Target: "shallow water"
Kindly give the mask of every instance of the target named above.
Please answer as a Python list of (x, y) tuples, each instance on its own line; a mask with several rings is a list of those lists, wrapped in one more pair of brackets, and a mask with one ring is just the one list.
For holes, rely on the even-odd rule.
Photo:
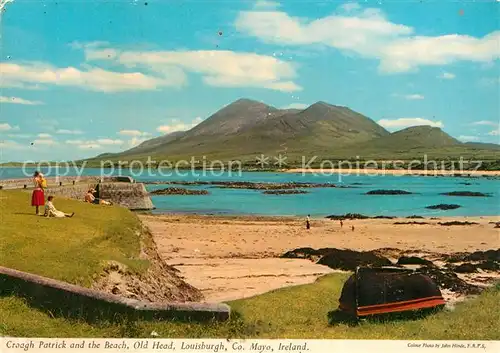
[[(187, 171), (180, 175), (132, 175), (138, 181), (168, 180), (173, 181), (218, 181), (289, 182), (333, 183), (354, 188), (306, 188), (307, 194), (283, 195), (266, 195), (260, 190), (230, 189), (217, 188), (211, 185), (196, 186), (192, 185), (184, 186), (190, 189), (207, 189), (211, 195), (189, 196), (168, 195), (151, 197), (156, 208), (155, 212), (174, 212), (208, 214), (240, 214), (304, 216), (308, 214), (314, 217), (322, 217), (332, 214), (357, 213), (371, 215), (408, 216), (412, 215), (431, 216), (485, 216), (500, 215), (500, 180), (481, 178), (431, 177), (409, 176), (341, 176), (335, 175), (329, 176), (323, 175), (256, 172), (244, 172), (240, 175), (216, 173), (203, 176), (201, 172), (191, 173)], [(376, 189), (399, 189), (417, 193), (412, 195), (365, 195), (368, 191)], [(453, 197), (439, 194), (451, 191), (472, 191), (490, 194), (493, 197)], [(23, 171), (19, 168), (0, 168), (0, 179), (24, 177)], [(425, 209), (424, 207), (441, 203), (462, 205), (461, 208), (446, 211)], [(100, 175), (100, 169), (87, 168), (82, 175)], [(147, 189), (151, 190), (169, 187), (169, 185), (147, 185)], [(55, 176), (54, 171), (46, 171), (47, 176)], [(76, 175), (74, 170), (67, 175)], [(121, 175), (130, 175), (124, 171)], [(180, 184), (174, 187), (184, 187)]]

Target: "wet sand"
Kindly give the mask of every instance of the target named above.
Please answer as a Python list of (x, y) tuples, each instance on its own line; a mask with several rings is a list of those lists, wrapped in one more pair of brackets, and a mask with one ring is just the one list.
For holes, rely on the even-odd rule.
[[(454, 217), (437, 220), (421, 219), (393, 219), (345, 220), (342, 229), (339, 221), (324, 219), (313, 219), (311, 229), (306, 231), (304, 220), (291, 217), (227, 217), (184, 215), (163, 215), (159, 216), (141, 216), (142, 221), (151, 229), (161, 257), (179, 270), (186, 281), (201, 290), (207, 302), (232, 300), (249, 297), (287, 286), (312, 283), (320, 276), (335, 271), (325, 266), (317, 265), (309, 260), (277, 258), (287, 251), (302, 247), (320, 248), (329, 247), (359, 250), (373, 250), (383, 248), (394, 248), (413, 251), (417, 253), (425, 252), (448, 253), (495, 249), (500, 247), (500, 230), (489, 223), (500, 221), (500, 217)], [(475, 222), (480, 224), (468, 226), (441, 226), (436, 223), (453, 220)], [(428, 222), (428, 225), (395, 225), (394, 222)]]

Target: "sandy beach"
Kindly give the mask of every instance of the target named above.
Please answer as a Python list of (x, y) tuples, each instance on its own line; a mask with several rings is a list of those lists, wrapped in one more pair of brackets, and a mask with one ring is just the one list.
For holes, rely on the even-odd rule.
[(327, 175), (333, 175), (337, 174), (346, 175), (385, 175), (402, 176), (406, 175), (427, 176), (452, 176), (457, 175), (478, 177), (483, 176), (493, 177), (500, 176), (500, 171), (468, 171), (466, 170), (462, 171), (458, 170), (454, 171), (442, 170), (424, 170), (396, 169), (358, 169), (354, 168), (328, 169), (298, 168), (284, 170), (281, 172), (292, 173), (297, 173), (304, 174), (313, 173)]
[[(142, 221), (151, 231), (158, 246), (160, 255), (166, 262), (179, 270), (187, 282), (201, 290), (207, 302), (225, 301), (251, 297), (274, 289), (313, 282), (320, 276), (335, 271), (329, 268), (304, 259), (284, 259), (279, 257), (287, 251), (302, 247), (321, 248), (328, 247), (364, 251), (385, 248), (394, 248), (419, 254), (423, 252), (445, 254), (500, 248), (500, 232), (492, 222), (500, 222), (500, 217), (455, 217), (436, 220), (422, 219), (389, 219), (345, 220), (342, 228), (339, 221), (324, 219), (313, 219), (311, 229), (306, 231), (303, 219), (288, 217), (226, 217), (183, 215), (162, 215), (158, 216), (141, 216)], [(437, 223), (454, 220), (479, 223), (474, 225), (444, 226)], [(397, 225), (393, 223), (413, 221), (428, 222), (424, 225), (409, 224)], [(390, 251), (385, 255), (390, 257)]]

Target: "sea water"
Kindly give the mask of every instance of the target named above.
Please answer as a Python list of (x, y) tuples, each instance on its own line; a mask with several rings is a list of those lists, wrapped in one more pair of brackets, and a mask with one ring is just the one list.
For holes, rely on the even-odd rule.
[[(258, 172), (227, 173), (194, 171), (193, 173), (184, 170), (182, 175), (152, 175), (131, 173), (138, 182), (159, 181), (238, 181), (283, 183), (288, 182), (331, 183), (349, 188), (303, 188), (308, 194), (276, 195), (268, 195), (259, 190), (220, 188), (213, 185), (145, 185), (149, 191), (169, 187), (182, 187), (195, 190), (207, 190), (210, 195), (168, 195), (151, 197), (156, 208), (155, 213), (177, 212), (182, 213), (242, 215), (263, 215), (304, 216), (309, 214), (313, 217), (322, 217), (333, 214), (359, 213), (371, 216), (381, 215), (392, 216), (403, 216), (418, 215), (427, 217), (458, 216), (487, 216), (500, 215), (500, 179), (481, 178), (402, 176), (383, 176), (351, 175), (347, 176), (292, 173)], [(0, 179), (25, 177), (21, 168), (0, 168)], [(369, 191), (379, 189), (396, 189), (415, 193), (410, 195), (365, 195)], [(491, 197), (457, 197), (440, 195), (452, 191), (467, 191), (480, 192), (491, 195)], [(442, 204), (459, 204), (461, 208), (443, 211), (427, 209), (426, 206)], [(101, 169), (86, 168), (81, 175), (101, 175)], [(47, 174), (54, 176), (54, 169)], [(132, 175), (124, 171), (121, 175)], [(68, 175), (75, 175), (74, 171)]]

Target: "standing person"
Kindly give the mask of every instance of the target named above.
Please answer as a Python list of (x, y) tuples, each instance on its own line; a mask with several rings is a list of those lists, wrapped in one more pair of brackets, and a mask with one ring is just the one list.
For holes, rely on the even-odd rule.
[(340, 225), (342, 229), (343, 226), (343, 222), (344, 221), (340, 220)]
[(45, 212), (44, 216), (47, 217), (52, 217), (61, 218), (68, 217), (70, 218), (74, 216), (74, 212), (70, 214), (65, 213), (56, 209), (52, 202), (54, 196), (49, 196), (47, 202), (45, 206)]
[(308, 229), (309, 231), (310, 227), (310, 215), (307, 215), (306, 222), (306, 229)]
[(38, 215), (40, 215), (39, 208), (40, 206), (44, 206), (45, 202), (44, 189), (46, 183), (42, 173), (35, 171), (33, 177), (34, 189), (32, 195), (32, 199), (31, 203), (35, 208), (37, 216)]

